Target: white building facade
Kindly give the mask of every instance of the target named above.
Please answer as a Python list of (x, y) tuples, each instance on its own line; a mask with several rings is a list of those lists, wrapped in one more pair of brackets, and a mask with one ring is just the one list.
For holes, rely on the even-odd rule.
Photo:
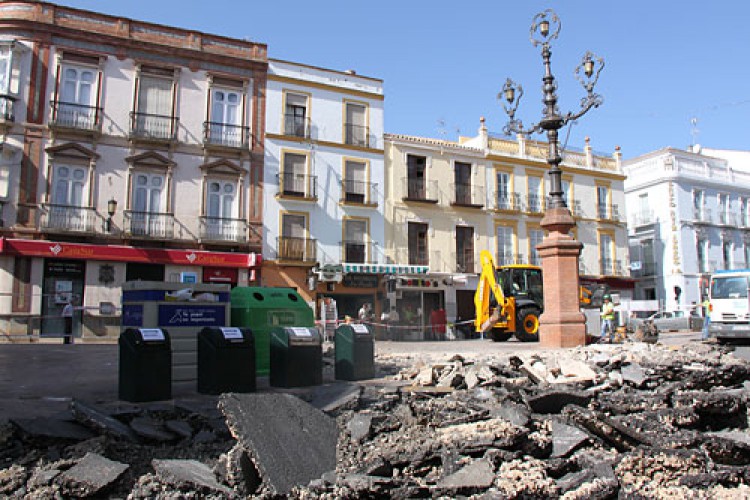
[(701, 303), (711, 273), (717, 270), (750, 267), (750, 226), (748, 218), (750, 207), (750, 152), (694, 148), (690, 151), (666, 148), (624, 162), (626, 202), (629, 208), (629, 232), (632, 274), (636, 278), (635, 299), (658, 300), (662, 309), (689, 308)]
[(354, 316), (364, 302), (376, 303), (383, 271), (376, 266), (384, 263), (383, 179), (383, 80), (361, 76), (351, 71), (341, 72), (278, 60), (270, 60), (266, 101), (266, 140), (263, 254), (268, 265), (264, 269), (263, 284), (267, 286), (295, 286), (308, 302), (320, 301), (325, 294), (337, 301), (339, 316)]

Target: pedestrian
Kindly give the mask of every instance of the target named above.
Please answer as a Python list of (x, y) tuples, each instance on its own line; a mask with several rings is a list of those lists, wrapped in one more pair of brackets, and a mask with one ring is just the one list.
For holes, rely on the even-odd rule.
[(603, 295), (603, 302), (600, 315), (602, 320), (601, 325), (601, 329), (600, 342), (605, 342), (607, 339), (607, 335), (610, 342), (614, 341), (614, 306), (611, 300), (611, 296), (608, 294)]
[(440, 306), (431, 312), (430, 317), (430, 322), (432, 337), (433, 340), (445, 340), (447, 318), (446, 313), (442, 306)]
[(337, 324), (338, 313), (336, 301), (330, 297), (324, 297), (320, 309), (320, 319), (323, 326), (323, 331), (324, 341), (333, 340)]
[(711, 306), (710, 301), (707, 295), (704, 295), (702, 304), (703, 316), (704, 321), (702, 331), (702, 340), (708, 340), (709, 336), (709, 327), (711, 320), (710, 316)]
[(73, 300), (74, 300), (72, 295), (69, 295), (66, 303), (62, 310), (61, 316), (63, 317), (64, 323), (64, 329), (63, 344), (73, 344), (73, 315), (74, 309)]
[(373, 313), (371, 304), (367, 302), (363, 304), (358, 313), (358, 316), (360, 323), (367, 324), (371, 323), (373, 319)]

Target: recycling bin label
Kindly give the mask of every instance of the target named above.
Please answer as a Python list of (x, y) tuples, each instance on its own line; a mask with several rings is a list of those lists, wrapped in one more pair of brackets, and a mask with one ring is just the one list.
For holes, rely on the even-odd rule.
[(158, 325), (162, 327), (194, 327), (198, 326), (203, 327), (218, 327), (226, 325), (226, 306), (203, 305), (163, 304), (158, 307)]

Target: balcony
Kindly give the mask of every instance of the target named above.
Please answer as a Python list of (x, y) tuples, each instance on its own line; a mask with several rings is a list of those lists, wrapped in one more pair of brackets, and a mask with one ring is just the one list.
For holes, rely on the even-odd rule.
[(14, 105), (16, 98), (10, 95), (2, 94), (0, 97), (0, 123), (10, 123), (14, 122), (15, 118), (14, 113)]
[(472, 186), (471, 184), (463, 183), (450, 184), (450, 189), (453, 194), (453, 199), (450, 205), (462, 207), (477, 208), (482, 208), (485, 202), (484, 189), (482, 186)]
[(369, 147), (369, 128), (368, 126), (346, 123), (344, 124), (345, 138), (345, 144), (363, 147)]
[(52, 101), (51, 104), (52, 115), (49, 124), (52, 128), (76, 131), (87, 132), (100, 132), (101, 126), (102, 108), (74, 103), (56, 101)]
[(613, 204), (611, 205), (605, 205), (597, 204), (597, 219), (616, 222), (621, 222), (618, 205)]
[(693, 213), (693, 223), (712, 224), (712, 219), (711, 210), (706, 208), (694, 208)]
[(718, 224), (723, 225), (735, 227), (739, 227), (737, 214), (727, 213), (726, 211), (722, 211), (718, 213)]
[(248, 149), (250, 144), (250, 128), (246, 126), (235, 125), (215, 122), (204, 122), (204, 137), (203, 139), (204, 147), (213, 147), (236, 149)]
[(626, 275), (624, 267), (622, 261), (618, 260), (606, 259), (600, 259), (600, 275), (605, 276), (624, 276)]
[(281, 236), (277, 238), (277, 255), (279, 260), (292, 261), (303, 263), (304, 262), (314, 262), (317, 260), (316, 256), (317, 240), (313, 239), (298, 237)]
[(544, 209), (542, 201), (544, 199), (540, 196), (535, 194), (527, 195), (526, 204), (526, 212), (534, 214), (542, 214)]
[(284, 135), (289, 136), (307, 139), (311, 138), (310, 129), (311, 131), (310, 119), (306, 117), (295, 116), (294, 114), (284, 114)]
[(199, 219), (199, 236), (202, 241), (211, 242), (221, 242), (243, 244), (247, 242), (247, 233), (248, 225), (245, 219), (221, 218), (217, 217), (201, 216)]
[(402, 198), (403, 201), (408, 202), (418, 202), (435, 204), (438, 203), (438, 186), (437, 181), (428, 181), (424, 179), (416, 178), (418, 179), (403, 178), (402, 180), (406, 196)]
[(650, 225), (656, 222), (653, 211), (643, 211), (635, 214), (632, 219), (632, 225), (635, 227), (640, 227)]
[(283, 172), (277, 175), (277, 179), (279, 183), (278, 197), (296, 198), (303, 200), (317, 200), (317, 176), (296, 173), (294, 172)]
[(174, 228), (175, 220), (173, 214), (126, 210), (124, 213), (124, 233), (132, 237), (151, 239), (172, 239), (174, 236)]
[(39, 225), (41, 230), (51, 232), (70, 233), (93, 234), (96, 232), (96, 221), (100, 219), (94, 208), (54, 204), (42, 204), (41, 209)]
[(373, 263), (374, 259), (373, 246), (371, 242), (367, 242), (351, 240), (346, 240), (340, 243), (343, 250), (343, 262), (350, 263)]
[(179, 122), (179, 118), (172, 116), (151, 114), (138, 112), (131, 112), (130, 138), (135, 139), (153, 142), (171, 142), (176, 140), (176, 134)]
[(473, 249), (471, 250), (467, 250), (463, 252), (457, 252), (452, 254), (451, 259), (454, 265), (453, 266), (455, 272), (460, 273), (477, 273), (475, 266), (474, 253)]
[(493, 203), (492, 207), (494, 210), (509, 211), (519, 211), (521, 206), (521, 196), (517, 193), (504, 193), (496, 192), (493, 198)]
[(377, 199), (376, 195), (377, 189), (377, 184), (363, 181), (347, 180), (342, 180), (340, 203), (347, 204), (365, 205), (377, 207)]
[(529, 257), (529, 265), (542, 267), (541, 266), (542, 264), (542, 260), (540, 256), (536, 253), (532, 253)]

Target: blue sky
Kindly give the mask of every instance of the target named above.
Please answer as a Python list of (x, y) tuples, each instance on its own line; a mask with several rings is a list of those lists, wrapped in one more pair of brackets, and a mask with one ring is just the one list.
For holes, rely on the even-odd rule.
[[(541, 118), (541, 80), (543, 69), (540, 53), (529, 42), (529, 27), (535, 13), (553, 7), (562, 22), (562, 29), (552, 48), (552, 68), (558, 84), (561, 111), (575, 110), (584, 92), (572, 74), (584, 53), (589, 49), (607, 61), (596, 91), (604, 97), (604, 106), (591, 111), (570, 128), (568, 147), (581, 148), (587, 135), (594, 150), (608, 154), (619, 144), (626, 159), (668, 146), (683, 148), (694, 142), (710, 148), (750, 149), (750, 67), (744, 54), (750, 47), (746, 26), (750, 15), (750, 3), (745, 0), (624, 1), (562, 0), (541, 2), (537, 0), (456, 2), (411, 0), (370, 2), (321, 0), (315, 1), (197, 0), (64, 0), (63, 5), (265, 43), (271, 57), (338, 70), (355, 69), (358, 74), (384, 79), (386, 132), (455, 140), (460, 135), (474, 135), (483, 115), (491, 132), (501, 133), (506, 117), (496, 97), (508, 75), (524, 87), (525, 94), (517, 115), (527, 124)], [(697, 127), (691, 125), (691, 118), (697, 118)], [(569, 132), (560, 132), (563, 142)]]

